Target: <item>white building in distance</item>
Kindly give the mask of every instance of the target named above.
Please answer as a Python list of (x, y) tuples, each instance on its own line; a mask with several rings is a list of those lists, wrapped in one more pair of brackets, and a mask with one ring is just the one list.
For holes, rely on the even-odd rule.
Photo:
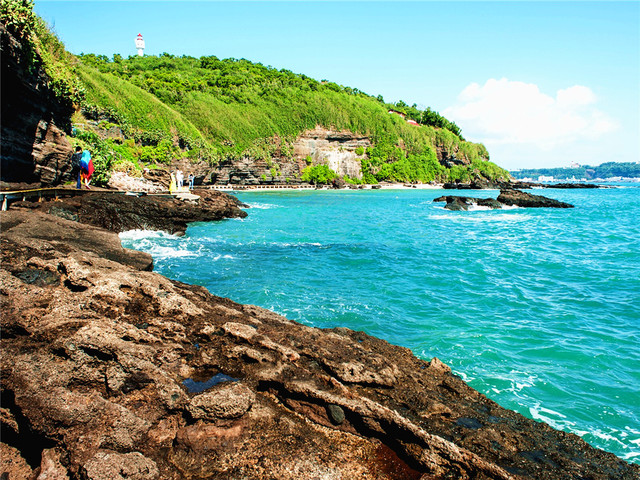
[(141, 33), (139, 33), (135, 39), (135, 43), (138, 55), (142, 57), (144, 54), (145, 43), (143, 37)]

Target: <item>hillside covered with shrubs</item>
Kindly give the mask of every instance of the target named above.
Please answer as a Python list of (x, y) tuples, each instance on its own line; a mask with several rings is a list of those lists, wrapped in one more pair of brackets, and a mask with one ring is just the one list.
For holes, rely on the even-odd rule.
[[(362, 176), (354, 181), (372, 183), (383, 181), (418, 182), (443, 181), (468, 181), (476, 178), (507, 179), (510, 174), (489, 161), (489, 154), (484, 145), (466, 141), (457, 125), (431, 109), (421, 110), (402, 101), (392, 104), (354, 88), (241, 59), (220, 59), (213, 55), (197, 58), (166, 53), (159, 56), (129, 57), (88, 54), (71, 55), (35, 14), (31, 0), (3, 1), (1, 15), (6, 26), (32, 47), (34, 61), (43, 64), (62, 101), (73, 103), (76, 112), (72, 118), (74, 143), (93, 150), (99, 181), (105, 181), (113, 168), (134, 172), (183, 160), (212, 166), (248, 158), (275, 165), (293, 158), (293, 143), (303, 132), (319, 127), (368, 136), (372, 145), (360, 154)], [(298, 178), (330, 179), (331, 171), (316, 176), (309, 170), (319, 165), (311, 165)], [(117, 131), (119, 135), (106, 135), (110, 131)]]

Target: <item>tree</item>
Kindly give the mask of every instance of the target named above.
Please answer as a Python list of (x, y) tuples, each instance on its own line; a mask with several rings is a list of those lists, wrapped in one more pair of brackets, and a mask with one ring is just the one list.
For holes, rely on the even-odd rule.
[(337, 173), (331, 169), (326, 165), (317, 165), (308, 167), (303, 170), (301, 178), (304, 181), (313, 184), (327, 184), (333, 180), (338, 177)]

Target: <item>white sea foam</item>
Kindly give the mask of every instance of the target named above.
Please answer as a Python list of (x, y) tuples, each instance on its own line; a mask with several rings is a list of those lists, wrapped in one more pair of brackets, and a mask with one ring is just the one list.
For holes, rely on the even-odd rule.
[(534, 386), (538, 380), (538, 377), (522, 371), (513, 370), (507, 374), (494, 376), (494, 379), (510, 384), (504, 388), (498, 388), (492, 385), (491, 390), (498, 394), (502, 394), (504, 392), (511, 392), (515, 397), (524, 398), (519, 393), (526, 389)]
[(568, 430), (580, 436), (583, 436), (591, 432), (585, 431), (581, 431), (577, 429), (575, 423), (566, 419), (566, 416), (547, 408), (541, 407), (540, 403), (536, 403), (535, 405), (529, 407), (529, 411), (532, 418), (546, 423), (556, 429), (563, 430)]
[(187, 241), (183, 238), (161, 231), (139, 230), (131, 230), (119, 234), (121, 240), (130, 248), (140, 250), (150, 254), (155, 258), (181, 258), (198, 257), (201, 253), (199, 248), (191, 242)]
[(530, 220), (531, 216), (530, 218), (528, 215), (516, 213), (515, 214), (509, 213), (501, 213), (503, 214), (486, 215), (470, 217), (470, 220), (476, 222), (520, 222)]
[(278, 205), (273, 204), (261, 203), (256, 202), (254, 203), (246, 203), (248, 204), (250, 208), (257, 209), (266, 209), (279, 208)]
[(277, 247), (287, 248), (322, 247), (328, 248), (331, 245), (323, 245), (322, 243), (314, 242), (276, 242), (254, 241), (250, 241), (248, 242), (238, 242), (234, 243), (234, 246), (239, 247), (243, 246), (248, 247), (258, 246)]
[(285, 242), (283, 243), (275, 243), (273, 244), (277, 246), (288, 247), (321, 247), (324, 245), (323, 244), (316, 242), (311, 242), (289, 243)]
[(484, 206), (473, 203), (473, 204), (470, 205), (468, 211), (488, 211), (492, 210), (492, 208), (488, 206)]
[(226, 254), (224, 255), (217, 255), (214, 257), (208, 259), (210, 260), (217, 261), (223, 259), (233, 259), (237, 258), (231, 255)]
[(198, 254), (184, 250), (168, 247), (157, 247), (159, 248), (153, 249), (151, 253), (153, 257), (165, 257), (178, 258), (197, 257)]
[[(464, 213), (452, 212), (449, 214), (442, 214), (430, 215), (428, 219), (437, 220), (444, 220), (453, 222), (470, 223), (497, 222), (521, 222), (530, 220), (531, 217), (522, 213), (498, 213), (484, 212), (485, 207), (480, 207), (474, 210), (480, 213), (478, 214), (464, 215)], [(468, 211), (475, 211), (471, 209)]]
[[(626, 432), (611, 428), (608, 432), (598, 428), (582, 429), (577, 426), (576, 422), (568, 420), (566, 416), (560, 413), (550, 409), (543, 407), (538, 403), (532, 407), (529, 407), (529, 411), (533, 419), (544, 422), (557, 430), (568, 431), (573, 433), (581, 437), (595, 437), (602, 441), (609, 443), (616, 443), (625, 450), (629, 448), (621, 439), (626, 438)], [(622, 459), (629, 460), (640, 456), (640, 452), (632, 450), (621, 455)], [(640, 439), (636, 439), (627, 442), (640, 447)]]
[(168, 238), (174, 238), (176, 237), (163, 231), (149, 230), (144, 230), (136, 229), (119, 233), (119, 238), (121, 239), (134, 241), (137, 240), (147, 239)]

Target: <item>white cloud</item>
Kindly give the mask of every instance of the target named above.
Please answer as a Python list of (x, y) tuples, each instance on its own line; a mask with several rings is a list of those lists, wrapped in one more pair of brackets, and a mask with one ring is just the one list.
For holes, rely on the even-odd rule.
[(504, 79), (490, 79), (483, 85), (473, 83), (469, 85), (458, 95), (457, 104), (442, 111), (444, 116), (456, 122), (466, 136), (490, 145), (500, 145), (533, 144), (538, 147), (547, 150), (581, 140), (591, 140), (618, 128), (617, 123), (595, 107), (598, 98), (589, 87), (578, 85), (559, 90), (552, 96), (540, 91), (537, 85)]

